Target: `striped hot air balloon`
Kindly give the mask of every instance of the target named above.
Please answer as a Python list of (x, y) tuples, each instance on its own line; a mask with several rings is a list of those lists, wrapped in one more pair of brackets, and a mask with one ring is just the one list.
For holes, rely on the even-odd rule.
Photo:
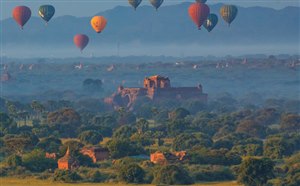
[(86, 35), (82, 34), (78, 34), (74, 36), (74, 44), (80, 49), (81, 53), (88, 44), (89, 42), (89, 37)]
[(142, 0), (128, 0), (129, 4), (136, 10), (137, 7), (141, 4)]
[(193, 21), (197, 26), (199, 30), (200, 30), (203, 23), (204, 23), (208, 16), (210, 12), (210, 11), (209, 7), (205, 4), (201, 3), (193, 3), (189, 8), (189, 10), (188, 11), (190, 16)]
[(31, 12), (30, 8), (29, 8), (25, 6), (18, 6), (14, 8), (12, 14), (13, 17), (17, 23), (21, 28), (22, 30), (24, 26), (27, 23), (31, 16)]
[(232, 5), (225, 5), (221, 7), (220, 12), (221, 15), (224, 20), (224, 21), (228, 23), (228, 25), (230, 25), (236, 17), (238, 13), (238, 8), (236, 6)]

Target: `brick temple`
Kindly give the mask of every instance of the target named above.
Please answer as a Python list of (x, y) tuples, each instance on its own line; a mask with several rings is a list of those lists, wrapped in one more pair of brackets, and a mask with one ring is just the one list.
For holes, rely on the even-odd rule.
[(158, 75), (153, 76), (144, 78), (144, 87), (140, 88), (127, 88), (119, 85), (118, 91), (111, 96), (105, 99), (105, 102), (112, 105), (116, 107), (124, 107), (131, 108), (134, 102), (139, 98), (143, 97), (147, 97), (154, 101), (158, 101), (166, 99), (181, 100), (192, 99), (196, 99), (207, 103), (207, 94), (203, 93), (202, 86), (200, 83), (198, 86), (192, 87), (172, 87), (169, 77), (165, 77)]

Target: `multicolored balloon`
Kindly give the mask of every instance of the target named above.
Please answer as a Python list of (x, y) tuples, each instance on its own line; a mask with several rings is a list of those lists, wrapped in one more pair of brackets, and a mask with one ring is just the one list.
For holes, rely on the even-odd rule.
[(218, 16), (215, 14), (209, 14), (208, 18), (207, 19), (204, 23), (203, 26), (209, 31), (207, 32), (211, 32), (217, 24), (218, 22)]
[(101, 33), (105, 28), (107, 23), (107, 20), (102, 16), (94, 16), (91, 20), (91, 25), (92, 27), (97, 33)]
[(160, 6), (161, 6), (164, 1), (165, 0), (149, 0), (152, 5), (156, 10), (157, 11)]
[(238, 8), (236, 6), (232, 5), (224, 5), (222, 8), (221, 6), (220, 13), (222, 17), (228, 24), (230, 27), (230, 25), (236, 17), (238, 13)]
[(142, 0), (128, 0), (129, 4), (136, 10), (137, 7), (141, 4)]
[(24, 26), (28, 21), (31, 17), (31, 12), (30, 8), (29, 8), (25, 6), (18, 6), (14, 8), (12, 14), (13, 17), (17, 23), (21, 28), (22, 30)]
[(189, 7), (188, 12), (190, 16), (193, 21), (197, 26), (199, 30), (200, 30), (203, 23), (204, 23), (208, 16), (210, 12), (210, 8), (205, 4), (201, 3), (194, 3)]
[(43, 5), (39, 7), (39, 15), (46, 23), (47, 24), (54, 15), (55, 13), (55, 8), (51, 5)]
[(78, 34), (74, 36), (74, 44), (80, 49), (81, 53), (88, 44), (89, 42), (89, 37), (86, 35), (82, 34)]

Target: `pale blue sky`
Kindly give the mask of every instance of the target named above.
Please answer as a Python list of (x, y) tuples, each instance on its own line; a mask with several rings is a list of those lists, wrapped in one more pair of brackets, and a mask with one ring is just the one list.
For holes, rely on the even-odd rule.
[[(100, 11), (107, 10), (119, 5), (124, 6), (129, 6), (127, 0), (0, 0), (1, 4), (1, 8), (0, 13), (1, 15), (0, 20), (5, 19), (11, 16), (11, 12), (14, 6), (23, 5), (29, 6), (33, 10), (37, 10), (40, 5), (45, 4), (50, 4), (56, 7), (56, 16), (69, 15), (78, 16), (78, 17), (94, 15)], [(300, 6), (300, 0), (208, 0), (207, 3), (209, 4), (222, 3), (233, 4), (245, 7), (254, 6), (261, 6), (270, 7), (278, 9), (283, 8), (287, 6)], [(165, 0), (164, 5), (177, 4), (183, 2), (193, 2), (193, 0)], [(142, 5), (149, 5), (149, 0), (143, 0)], [(32, 15), (37, 16), (37, 11)]]

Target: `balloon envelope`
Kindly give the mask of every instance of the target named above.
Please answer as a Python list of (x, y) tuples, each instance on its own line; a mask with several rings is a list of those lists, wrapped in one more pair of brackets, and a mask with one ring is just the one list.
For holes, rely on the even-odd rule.
[(200, 29), (202, 25), (207, 18), (210, 12), (210, 11), (209, 7), (205, 4), (201, 3), (193, 3), (189, 8), (189, 10), (188, 11), (191, 18), (196, 25), (197, 25), (198, 29)]
[(207, 32), (211, 32), (217, 24), (218, 22), (218, 16), (215, 14), (209, 14), (208, 18), (207, 19), (204, 23), (203, 26), (209, 31)]
[(164, 0), (149, 0), (152, 5), (152, 6), (156, 8), (156, 10), (161, 6)]
[(206, 3), (208, 1), (206, 0), (196, 0), (196, 2), (201, 3)]
[(94, 16), (91, 20), (91, 25), (93, 28), (97, 33), (101, 33), (105, 28), (107, 23), (106, 19), (102, 16)]
[(139, 6), (142, 1), (143, 0), (128, 0), (129, 4), (135, 9)]
[(23, 26), (27, 23), (31, 16), (31, 12), (30, 8), (29, 8), (25, 6), (18, 6), (14, 8), (12, 14), (13, 17), (19, 26), (23, 29)]
[(41, 7), (40, 5), (39, 11), (39, 15), (44, 21), (49, 22), (52, 17), (54, 16), (55, 12), (55, 8), (51, 5), (42, 5)]
[(236, 17), (238, 13), (238, 10), (236, 6), (232, 5), (224, 5), (222, 8), (221, 6), (220, 13), (222, 17), (225, 21), (226, 22), (230, 25), (232, 22)]
[(89, 41), (89, 37), (86, 35), (82, 34), (78, 34), (74, 36), (74, 44), (82, 51), (87, 45)]

